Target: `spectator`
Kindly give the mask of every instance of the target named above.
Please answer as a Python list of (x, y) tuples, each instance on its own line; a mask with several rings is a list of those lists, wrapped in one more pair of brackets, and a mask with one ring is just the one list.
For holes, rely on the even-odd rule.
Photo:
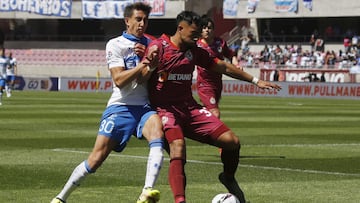
[(325, 64), (329, 66), (327, 67), (333, 67), (335, 65), (336, 59), (336, 55), (334, 51), (327, 51), (325, 55)]
[(314, 52), (314, 54), (315, 64), (316, 68), (322, 68), (325, 63), (325, 54), (323, 52), (318, 51)]
[(344, 52), (347, 53), (350, 51), (351, 47), (351, 42), (350, 37), (346, 35), (343, 40)]
[(352, 50), (354, 50), (358, 51), (359, 49), (359, 36), (358, 36), (355, 34), (354, 34), (351, 41)]
[(261, 51), (260, 54), (260, 62), (261, 60), (264, 64), (264, 66), (266, 66), (270, 65), (271, 60), (271, 56), (270, 49), (269, 50), (267, 43)]
[(241, 42), (241, 49), (243, 52), (244, 53), (248, 52), (250, 48), (249, 47), (249, 42), (252, 40), (246, 35), (245, 35), (240, 38)]
[(279, 46), (281, 45), (276, 45), (275, 51), (274, 55), (275, 53), (275, 57), (274, 60), (275, 58), (275, 63), (276, 65), (280, 65), (283, 61), (283, 51), (281, 47)]
[(319, 36), (315, 41), (315, 51), (325, 52), (324, 51), (325, 45), (324, 38), (323, 40), (322, 36)]
[(310, 43), (311, 51), (315, 51), (315, 45), (316, 37), (317, 37), (315, 33), (313, 33), (310, 38), (309, 45)]
[(303, 53), (300, 59), (300, 67), (304, 68), (308, 68), (309, 67), (310, 59), (311, 61), (310, 57), (310, 53), (307, 51), (304, 53)]

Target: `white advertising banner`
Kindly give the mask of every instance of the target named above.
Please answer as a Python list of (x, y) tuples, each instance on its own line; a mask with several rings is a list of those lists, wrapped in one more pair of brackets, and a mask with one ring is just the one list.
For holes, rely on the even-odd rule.
[(16, 11), (33, 13), (41, 15), (52, 16), (65, 17), (69, 17), (71, 16), (72, 6), (72, 1), (70, 0), (46, 0), (48, 1), (42, 0), (0, 0), (0, 12), (18, 12)]
[[(263, 90), (250, 83), (236, 80), (224, 80), (222, 93), (223, 95), (240, 96), (259, 96), (282, 97), (316, 98), (352, 99), (360, 99), (360, 83), (337, 83), (315, 82), (278, 82), (282, 87), (282, 91), (270, 90)], [(112, 83), (111, 79), (102, 78), (98, 79), (94, 78), (59, 78), (59, 91), (86, 92), (112, 92)], [(194, 95), (197, 94), (196, 85), (192, 85), (192, 90)], [(194, 80), (192, 84), (196, 84)]]
[[(138, 0), (82, 0), (82, 17), (85, 18), (103, 19), (114, 18), (123, 18), (124, 12), (125, 7), (129, 4), (140, 1)], [(151, 10), (150, 16), (161, 16), (165, 15), (165, 0), (143, 0), (140, 2), (142, 2), (149, 4), (152, 8), (152, 12)]]

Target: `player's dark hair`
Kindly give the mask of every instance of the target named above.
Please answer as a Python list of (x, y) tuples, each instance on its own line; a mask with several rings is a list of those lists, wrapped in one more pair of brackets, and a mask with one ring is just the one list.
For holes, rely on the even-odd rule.
[(152, 7), (147, 4), (146, 4), (142, 2), (135, 2), (135, 3), (127, 5), (124, 10), (124, 17), (131, 17), (133, 15), (133, 11), (135, 10), (139, 10), (144, 12), (148, 17), (151, 11)]
[(176, 26), (178, 26), (181, 21), (185, 21), (186, 22), (190, 25), (193, 23), (197, 25), (198, 26), (200, 26), (201, 19), (199, 15), (196, 13), (192, 11), (183, 11), (177, 15), (176, 22)]
[(206, 15), (202, 15), (201, 18), (201, 24), (200, 24), (202, 28), (207, 27), (209, 23), (210, 22), (212, 26), (212, 29), (216, 28), (215, 27), (214, 21), (210, 17)]

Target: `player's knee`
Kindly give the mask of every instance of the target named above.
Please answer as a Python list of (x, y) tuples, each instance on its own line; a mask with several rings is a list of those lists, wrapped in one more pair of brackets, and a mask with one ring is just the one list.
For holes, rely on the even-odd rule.
[(239, 138), (231, 131), (227, 131), (229, 132), (225, 132), (224, 134), (219, 137), (219, 141), (221, 142), (223, 146), (221, 147), (227, 150), (239, 150), (240, 148), (241, 147)]
[(170, 157), (173, 158), (178, 158), (185, 159), (185, 152), (186, 150), (185, 145), (185, 141), (181, 139), (177, 139), (179, 140), (175, 140), (169, 144), (170, 150)]

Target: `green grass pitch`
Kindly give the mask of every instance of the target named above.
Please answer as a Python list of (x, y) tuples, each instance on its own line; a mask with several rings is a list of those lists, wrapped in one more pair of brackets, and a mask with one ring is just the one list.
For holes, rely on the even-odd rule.
[[(222, 119), (240, 138), (242, 144), (240, 164), (236, 177), (241, 184), (248, 200), (252, 203), (262, 203), (275, 202), (354, 203), (360, 201), (360, 102), (356, 100), (274, 98), (226, 96), (221, 100)], [(76, 165), (87, 158), (95, 140), (99, 119), (109, 97), (110, 93), (76, 93), (29, 91), (20, 92), (16, 91), (11, 98), (3, 97), (3, 104), (0, 109), (0, 202), (9, 203), (49, 202), (60, 190)], [(73, 192), (68, 201), (76, 203), (107, 203), (114, 202), (127, 203), (135, 202), (143, 185), (148, 149), (146, 141), (140, 141), (133, 138), (123, 153), (112, 153), (97, 172), (86, 179), (80, 188)], [(218, 149), (188, 140), (187, 145), (188, 161), (186, 165), (187, 181), (187, 197), (189, 203), (210, 203), (213, 196), (226, 190), (217, 180), (218, 173), (222, 171)], [(173, 202), (170, 188), (167, 179), (169, 161), (167, 156), (156, 187), (162, 191), (160, 203)]]

